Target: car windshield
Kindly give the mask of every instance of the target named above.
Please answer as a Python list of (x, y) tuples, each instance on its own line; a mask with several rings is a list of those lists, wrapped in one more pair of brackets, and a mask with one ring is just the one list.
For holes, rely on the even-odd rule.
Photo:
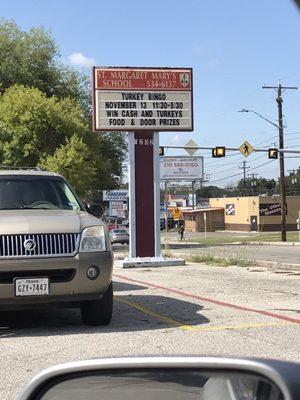
[(0, 177), (0, 210), (27, 209), (38, 209), (53, 210), (57, 209), (64, 210), (80, 210), (81, 206), (70, 188), (64, 179), (56, 177), (17, 176), (7, 176), (3, 177)]
[(127, 231), (125, 230), (114, 230), (113, 233), (116, 234), (127, 234)]

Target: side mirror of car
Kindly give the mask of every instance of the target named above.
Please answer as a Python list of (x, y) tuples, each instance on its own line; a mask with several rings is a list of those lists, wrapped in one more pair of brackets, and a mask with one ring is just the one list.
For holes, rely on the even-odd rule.
[(295, 363), (271, 361), (240, 360), (216, 358), (179, 357), (153, 357), (149, 358), (129, 358), (80, 361), (53, 367), (41, 373), (31, 381), (17, 400), (82, 400), (87, 399), (116, 400), (148, 399), (163, 400), (185, 399), (192, 400), (291, 400), (300, 398), (300, 386), (299, 379), (300, 365)]
[(101, 218), (104, 212), (104, 207), (100, 204), (89, 203), (85, 202), (84, 204), (87, 212), (94, 216), (98, 218)]

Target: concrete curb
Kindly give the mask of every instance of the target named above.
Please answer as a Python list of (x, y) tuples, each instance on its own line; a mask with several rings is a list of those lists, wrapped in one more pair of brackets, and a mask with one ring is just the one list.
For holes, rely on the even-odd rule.
[(257, 245), (261, 245), (278, 246), (300, 246), (300, 242), (248, 242), (243, 244)]
[(185, 264), (185, 259), (183, 258), (174, 258), (176, 259), (168, 258), (170, 259), (166, 259), (159, 261), (155, 261), (151, 260), (147, 261), (121, 261), (122, 268), (126, 269), (139, 268), (156, 268), (160, 267), (177, 266), (184, 266)]
[(127, 269), (128, 268), (146, 268), (172, 266), (185, 266), (185, 257), (181, 258), (166, 258), (162, 257), (152, 258), (151, 257), (147, 258), (128, 258), (128, 253), (124, 254), (120, 253), (118, 254), (114, 254), (114, 264), (121, 268)]
[(210, 244), (194, 242), (176, 242), (164, 243), (162, 244), (162, 248), (189, 248), (206, 247), (227, 246), (245, 246), (249, 245), (258, 246), (262, 245), (269, 246), (300, 246), (300, 242), (262, 242), (258, 241), (250, 242), (240, 242), (236, 241), (238, 242), (225, 243), (227, 242), (222, 243)]
[(259, 266), (268, 266), (272, 268), (276, 268), (283, 270), (296, 271), (300, 271), (300, 264), (284, 263), (277, 263), (272, 261), (256, 260), (254, 261), (258, 263), (256, 264)]

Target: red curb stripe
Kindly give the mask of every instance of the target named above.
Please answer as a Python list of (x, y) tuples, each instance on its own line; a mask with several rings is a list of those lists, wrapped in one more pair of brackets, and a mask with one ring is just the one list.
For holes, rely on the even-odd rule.
[(218, 305), (225, 307), (232, 308), (237, 310), (251, 312), (279, 319), (298, 324), (300, 324), (300, 319), (290, 317), (283, 315), (278, 314), (267, 311), (249, 308), (217, 300), (196, 295), (191, 293), (176, 289), (170, 288), (163, 286), (151, 283), (130, 278), (128, 278), (125, 276), (114, 274), (114, 276), (130, 282), (137, 283), (145, 285), (163, 290), (183, 296), (192, 298), (206, 302), (212, 303)]

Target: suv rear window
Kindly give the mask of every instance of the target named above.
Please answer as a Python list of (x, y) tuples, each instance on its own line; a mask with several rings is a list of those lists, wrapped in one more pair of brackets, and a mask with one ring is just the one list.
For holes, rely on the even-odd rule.
[(57, 177), (24, 176), (2, 176), (0, 179), (0, 210), (19, 209), (51, 209), (74, 210), (81, 210), (82, 208), (78, 200), (64, 179)]

